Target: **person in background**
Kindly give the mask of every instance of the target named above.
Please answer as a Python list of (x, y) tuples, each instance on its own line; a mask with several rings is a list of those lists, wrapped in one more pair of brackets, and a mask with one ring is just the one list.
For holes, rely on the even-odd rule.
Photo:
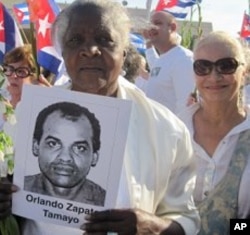
[(16, 108), (17, 103), (20, 101), (21, 97), (23, 84), (38, 84), (42, 85), (49, 86), (48, 81), (42, 76), (37, 77), (37, 70), (35, 61), (32, 53), (32, 49), (30, 44), (24, 44), (26, 45), (15, 48), (8, 52), (4, 55), (3, 64), (2, 66), (3, 72), (7, 79), (7, 90), (9, 93), (9, 97), (6, 97), (9, 101), (13, 108)]
[(194, 62), (193, 67), (195, 75), (195, 81), (200, 99), (195, 103), (184, 110), (179, 115), (188, 128), (192, 137), (196, 161), (197, 175), (194, 196), (195, 202), (199, 210), (202, 223), (199, 235), (212, 235), (217, 234), (226, 235), (230, 233), (230, 218), (237, 218), (242, 219), (247, 217), (250, 213), (250, 193), (249, 189), (250, 181), (250, 121), (249, 110), (243, 101), (242, 96), (242, 92), (246, 71), (246, 63), (244, 51), (241, 44), (238, 39), (227, 33), (222, 31), (217, 31), (211, 33), (198, 42), (194, 51)]
[(195, 88), (196, 89), (192, 92), (190, 94), (187, 100), (186, 105), (187, 106), (189, 106), (197, 102), (198, 102), (199, 96), (197, 89)]
[(197, 94), (194, 92), (192, 92), (188, 98), (187, 101), (186, 106), (189, 106), (197, 102)]
[(135, 78), (139, 75), (140, 65), (140, 54), (132, 44), (130, 44), (126, 52), (126, 55), (123, 66), (123, 72), (125, 73), (121, 74), (129, 81), (133, 83), (135, 82)]
[(145, 92), (148, 78), (149, 74), (147, 70), (147, 63), (145, 57), (138, 52), (135, 47), (131, 44), (130, 44), (126, 54), (126, 57), (124, 62), (123, 67), (122, 75), (129, 81), (133, 83), (139, 88)]
[[(52, 27), (52, 39), (57, 41), (56, 45), (60, 45), (67, 72), (71, 80), (69, 90), (122, 99), (130, 100), (133, 104), (124, 155), (123, 163), (115, 208), (111, 208), (90, 214), (85, 217), (85, 223), (79, 228), (73, 228), (26, 219), (22, 223), (22, 235), (49, 235), (53, 234), (68, 235), (91, 234), (125, 234), (134, 235), (159, 234), (192, 235), (196, 234), (199, 228), (199, 216), (192, 199), (195, 177), (195, 168), (190, 136), (186, 127), (176, 116), (165, 107), (148, 98), (133, 84), (120, 75), (129, 45), (130, 21), (125, 9), (120, 3), (107, 0), (76, 0), (59, 13)], [(10, 212), (11, 194), (17, 190), (13, 184), (4, 184), (0, 184), (0, 214), (2, 218)]]
[(180, 45), (180, 38), (177, 33), (177, 23), (175, 17), (169, 13), (161, 11), (157, 12), (153, 12), (150, 19), (151, 23), (148, 29), (144, 30), (143, 34), (147, 41), (147, 47), (149, 47), (146, 51), (146, 56), (150, 69), (150, 76), (148, 82), (146, 95), (167, 107), (174, 113), (176, 114), (185, 108), (187, 99), (189, 95), (194, 89), (194, 77), (192, 68), (193, 54), (189, 49), (185, 48)]
[(149, 75), (149, 70), (148, 65), (146, 59), (143, 55), (140, 55), (140, 61), (139, 74), (135, 79), (135, 85), (143, 91), (146, 92), (147, 86)]

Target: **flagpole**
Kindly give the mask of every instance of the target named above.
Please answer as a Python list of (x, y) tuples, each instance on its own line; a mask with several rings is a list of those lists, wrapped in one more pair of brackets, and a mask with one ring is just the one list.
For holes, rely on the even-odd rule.
[(28, 45), (29, 41), (25, 33), (23, 28), (16, 17), (15, 14), (13, 14), (16, 24), (17, 23), (19, 31), (20, 29), (20, 33), (21, 33), (23, 38), (25, 42), (26, 45), (27, 43)]
[[(146, 4), (147, 16), (148, 20), (150, 17), (151, 8), (152, 4), (152, 0), (147, 0)], [(249, 0), (249, 1), (250, 1), (250, 0)]]
[(250, 0), (248, 0), (248, 14), (250, 14)]
[(202, 35), (203, 31), (202, 26), (202, 16), (200, 3), (197, 1), (198, 15), (198, 31), (197, 29), (198, 34), (198, 38), (200, 39)]
[(40, 67), (37, 60), (37, 52), (36, 45), (35, 32), (34, 24), (30, 21), (30, 38), (32, 49), (34, 59), (36, 64), (37, 70), (36, 69), (37, 73), (37, 80), (40, 74)]
[(32, 50), (33, 55), (35, 63), (36, 63), (36, 69), (37, 67), (36, 71), (37, 79), (39, 78), (40, 72), (40, 65), (38, 64), (37, 51), (36, 41), (35, 32), (35, 28), (33, 20), (34, 21), (35, 21), (34, 14), (34, 12), (30, 5), (33, 2), (30, 0), (26, 0), (26, 4), (27, 3), (30, 14), (30, 39)]
[(26, 45), (27, 44), (29, 43), (29, 42), (25, 32), (22, 26), (18, 23), (18, 27), (22, 35)]

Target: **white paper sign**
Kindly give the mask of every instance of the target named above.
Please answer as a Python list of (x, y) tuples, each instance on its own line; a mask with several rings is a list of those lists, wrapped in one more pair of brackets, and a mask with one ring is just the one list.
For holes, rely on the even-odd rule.
[[(131, 101), (108, 97), (75, 92), (54, 87), (48, 88), (30, 85), (25, 85), (23, 89), (23, 93), (21, 101), (17, 111), (17, 130), (15, 144), (15, 159), (14, 182), (20, 189), (18, 192), (13, 194), (13, 201), (12, 212), (17, 215), (35, 220), (79, 228), (84, 221), (84, 215), (97, 211), (115, 207), (122, 167), (128, 128), (131, 110)], [(96, 205), (78, 201), (65, 199), (61, 197), (54, 196), (49, 196), (42, 193), (36, 193), (32, 190), (24, 190), (24, 185), (28, 176), (32, 176), (37, 175), (37, 183), (34, 188), (39, 187), (44, 190), (41, 176), (41, 171), (38, 162), (39, 157), (43, 154), (42, 150), (38, 151), (36, 156), (33, 133), (38, 114), (44, 109), (53, 104), (57, 104), (62, 102), (70, 102), (87, 108), (99, 120), (101, 131), (100, 141), (101, 145), (99, 152), (99, 159), (96, 165), (90, 168), (87, 178), (99, 186), (106, 191), (104, 205)], [(53, 148), (62, 148), (64, 141), (71, 142), (71, 138), (67, 135), (71, 132), (67, 124), (60, 129), (66, 129), (62, 139), (52, 136), (46, 137), (46, 146)], [(59, 166), (55, 165), (55, 169), (60, 172), (59, 179), (61, 172), (73, 174), (72, 165), (68, 166), (65, 162)], [(85, 151), (87, 144), (82, 142), (71, 148), (75, 152)], [(47, 128), (47, 130), (53, 129), (60, 121)]]

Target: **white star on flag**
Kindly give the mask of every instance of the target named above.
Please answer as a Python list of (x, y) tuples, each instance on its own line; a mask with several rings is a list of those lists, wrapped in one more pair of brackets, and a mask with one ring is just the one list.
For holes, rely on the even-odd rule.
[(0, 30), (4, 30), (3, 23), (3, 21), (1, 21), (0, 24)]
[(245, 31), (250, 31), (250, 26), (249, 25), (245, 25), (244, 28)]
[(44, 19), (39, 19), (39, 25), (38, 34), (41, 33), (43, 37), (45, 37), (47, 29), (51, 28), (51, 23), (49, 23), (48, 18), (49, 18), (49, 14), (47, 14)]
[(173, 0), (164, 0), (164, 4), (166, 5)]

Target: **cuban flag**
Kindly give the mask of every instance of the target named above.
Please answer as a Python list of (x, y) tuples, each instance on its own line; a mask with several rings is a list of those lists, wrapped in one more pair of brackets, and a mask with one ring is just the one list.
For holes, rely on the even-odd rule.
[(0, 63), (3, 63), (3, 58), (5, 53), (16, 47), (21, 46), (23, 45), (23, 41), (19, 30), (14, 20), (4, 5), (0, 1)]
[(30, 20), (35, 23), (35, 28), (37, 52), (37, 60), (39, 65), (48, 70), (52, 72), (53, 74), (58, 75), (63, 64), (63, 60), (62, 58), (55, 49), (52, 42), (51, 35), (51, 30), (52, 24), (60, 10), (58, 6), (54, 0), (27, 0), (30, 12)]
[(159, 1), (156, 7), (156, 11), (164, 11), (168, 12), (174, 16), (176, 18), (182, 18), (182, 19), (186, 18), (187, 15), (189, 11), (189, 8), (198, 3), (201, 3), (202, 0), (159, 0)]
[(146, 46), (144, 38), (139, 34), (137, 33), (130, 33), (130, 41), (135, 48), (136, 48), (139, 53), (144, 54), (146, 49)]
[(243, 19), (240, 35), (241, 37), (249, 41), (250, 39), (250, 17), (245, 11), (243, 18)]
[(14, 13), (17, 20), (18, 20), (19, 24), (30, 24), (30, 16), (27, 3), (17, 3), (19, 4), (14, 4), (13, 7), (13, 13)]

